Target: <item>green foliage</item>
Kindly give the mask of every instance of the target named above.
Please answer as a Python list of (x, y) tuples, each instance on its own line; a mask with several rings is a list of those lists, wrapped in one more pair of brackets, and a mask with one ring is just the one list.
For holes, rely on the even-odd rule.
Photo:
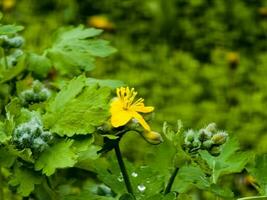
[[(89, 134), (94, 132), (98, 126), (102, 125), (109, 117), (109, 111), (110, 89), (106, 87), (98, 87), (97, 85), (87, 86), (85, 83), (86, 78), (84, 76), (80, 76), (72, 81), (68, 86), (61, 90), (61, 91), (49, 105), (49, 112), (44, 116), (44, 120), (47, 128), (56, 133), (62, 136), (66, 135), (70, 137), (76, 134)], [(76, 90), (72, 90), (73, 87)]]
[(207, 151), (201, 151), (200, 154), (202, 158), (206, 161), (209, 167), (212, 171), (211, 172), (211, 176), (213, 183), (217, 183), (218, 180), (220, 176), (228, 174), (241, 172), (243, 170), (245, 166), (251, 158), (252, 154), (247, 152), (238, 152), (239, 148), (239, 145), (237, 139), (231, 139), (224, 145), (220, 155), (218, 157), (214, 157), (210, 155)]
[[(56, 0), (33, 1), (29, 4), (28, 0), (3, 0), (0, 5), (5, 15), (0, 24), (0, 199), (12, 199), (19, 200), (23, 198), (41, 200), (55, 199), (144, 200), (235, 199), (242, 196), (252, 196), (240, 199), (264, 199), (266, 194), (266, 155), (258, 155), (253, 163), (253, 153), (241, 152), (237, 139), (231, 139), (234, 132), (243, 147), (261, 152), (266, 152), (266, 83), (265, 79), (267, 58), (266, 53), (266, 2), (242, 1), (218, 1), (198, 0), (194, 1), (174, 0), (133, 1), (103, 0), (98, 1)], [(110, 102), (115, 96), (115, 89), (125, 83), (137, 88), (148, 103), (154, 106), (157, 113), (152, 127), (153, 131), (159, 129), (166, 120), (171, 124), (176, 122), (177, 116), (186, 123), (183, 128), (180, 121), (173, 131), (166, 122), (163, 128), (164, 143), (153, 147), (141, 141), (139, 135), (130, 130), (139, 131), (131, 125), (114, 128), (110, 123)], [(124, 183), (122, 174), (112, 150), (116, 143), (120, 143), (126, 167), (134, 193), (130, 195)], [(112, 57), (105, 60), (99, 59), (116, 52), (108, 41), (96, 38), (102, 33), (103, 38), (111, 40), (120, 51)], [(211, 120), (228, 131), (213, 130), (211, 125), (206, 126)], [(22, 33), (23, 37), (19, 33), (23, 30), (22, 26), (13, 25), (13, 19), (27, 27)], [(169, 191), (166, 189), (172, 177), (174, 179)], [(144, 115), (146, 121), (150, 123), (151, 115)], [(82, 23), (97, 28), (88, 28)], [(114, 81), (109, 78), (116, 79), (123, 81)]]
[(262, 155), (260, 155), (256, 156), (254, 165), (253, 167), (249, 167), (248, 169), (250, 173), (256, 180), (259, 185), (258, 189), (261, 195), (267, 195), (267, 178), (266, 174), (267, 160), (267, 155), (265, 154)]
[(29, 196), (29, 194), (33, 191), (36, 184), (40, 184), (41, 182), (41, 177), (37, 175), (36, 174), (36, 173), (29, 169), (25, 168), (24, 169), (21, 165), (20, 167), (17, 166), (14, 171), (13, 177), (10, 179), (9, 184), (12, 186), (17, 186), (18, 188), (18, 193), (22, 195), (23, 196)]
[(115, 51), (115, 49), (109, 46), (107, 41), (101, 40), (92, 40), (91, 38), (100, 34), (103, 31), (92, 28), (88, 29), (84, 29), (83, 25), (76, 28), (68, 29), (59, 32), (56, 38), (52, 47), (47, 50), (47, 57), (50, 58), (55, 68), (63, 74), (77, 74), (81, 71), (91, 71), (94, 67), (94, 57), (105, 57), (109, 55)]
[(50, 148), (43, 152), (37, 160), (35, 164), (35, 169), (38, 170), (42, 170), (42, 172), (48, 176), (52, 175), (55, 171), (56, 169), (60, 168), (73, 167), (77, 160), (77, 157), (71, 148), (71, 146), (73, 142), (72, 140), (63, 140), (56, 143), (50, 147)]

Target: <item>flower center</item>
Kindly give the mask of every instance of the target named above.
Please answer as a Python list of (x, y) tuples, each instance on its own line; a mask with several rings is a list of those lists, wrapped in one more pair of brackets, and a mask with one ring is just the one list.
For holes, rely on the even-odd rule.
[(117, 94), (118, 98), (122, 101), (124, 111), (125, 110), (129, 110), (131, 106), (134, 106), (140, 104), (145, 100), (141, 98), (134, 102), (134, 100), (137, 94), (137, 91), (136, 93), (133, 87), (130, 91), (129, 87), (125, 88), (122, 87), (117, 89)]

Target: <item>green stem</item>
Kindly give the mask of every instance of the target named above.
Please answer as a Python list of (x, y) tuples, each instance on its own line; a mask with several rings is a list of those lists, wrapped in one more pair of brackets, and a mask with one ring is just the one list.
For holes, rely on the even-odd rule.
[(4, 199), (3, 186), (3, 178), (1, 172), (1, 167), (0, 170), (0, 199)]
[(119, 140), (115, 145), (114, 147), (116, 155), (120, 169), (126, 186), (128, 193), (132, 194), (134, 196), (133, 190), (131, 185), (129, 177), (124, 163), (122, 157), (119, 145)]
[(166, 194), (170, 193), (172, 186), (174, 182), (176, 176), (179, 170), (179, 169), (180, 168), (176, 167), (171, 176), (165, 190), (164, 194)]

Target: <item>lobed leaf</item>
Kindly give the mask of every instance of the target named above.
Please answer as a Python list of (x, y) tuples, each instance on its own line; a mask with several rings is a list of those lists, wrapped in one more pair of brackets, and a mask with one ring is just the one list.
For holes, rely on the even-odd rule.
[(69, 167), (73, 167), (77, 161), (77, 157), (73, 151), (71, 147), (73, 143), (73, 140), (63, 140), (56, 143), (49, 148), (43, 152), (41, 153), (40, 157), (36, 160), (35, 167), (36, 170), (42, 170), (42, 172), (48, 176), (53, 175), (51, 174), (55, 173), (56, 169)]

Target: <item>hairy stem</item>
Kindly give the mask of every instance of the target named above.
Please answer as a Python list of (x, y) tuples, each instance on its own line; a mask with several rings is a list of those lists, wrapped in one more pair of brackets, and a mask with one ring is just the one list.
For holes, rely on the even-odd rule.
[(166, 194), (170, 193), (172, 186), (174, 182), (176, 176), (179, 170), (178, 166), (177, 169), (176, 167), (172, 174), (166, 187), (164, 194)]
[(126, 186), (128, 193), (132, 194), (134, 196), (133, 190), (131, 185), (129, 177), (124, 163), (122, 157), (119, 145), (119, 142), (117, 142), (114, 147), (116, 155), (120, 169)]

